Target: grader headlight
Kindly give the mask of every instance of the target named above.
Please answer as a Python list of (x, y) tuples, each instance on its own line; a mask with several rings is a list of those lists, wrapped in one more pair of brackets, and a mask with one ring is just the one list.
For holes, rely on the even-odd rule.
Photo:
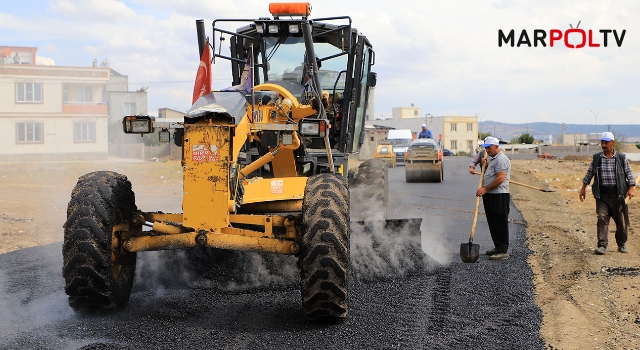
[(282, 140), (282, 144), (285, 146), (294, 144), (293, 143), (293, 134), (289, 133), (283, 133), (281, 134)]
[(145, 134), (154, 132), (153, 123), (155, 118), (150, 116), (127, 116), (123, 118), (123, 129), (126, 134)]
[(299, 128), (301, 136), (309, 136), (324, 137), (326, 132), (326, 120), (322, 119), (305, 119), (300, 122)]
[(269, 34), (277, 34), (279, 31), (279, 25), (277, 24), (269, 24), (268, 26), (268, 30)]

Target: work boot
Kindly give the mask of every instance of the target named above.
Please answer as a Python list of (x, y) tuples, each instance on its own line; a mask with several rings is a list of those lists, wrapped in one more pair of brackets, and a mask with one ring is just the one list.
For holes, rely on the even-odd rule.
[(604, 255), (606, 252), (606, 247), (600, 246), (594, 250), (594, 253), (597, 255)]
[(508, 253), (504, 252), (496, 252), (498, 253), (489, 256), (489, 259), (494, 260), (507, 260), (510, 256)]
[(618, 252), (623, 253), (628, 253), (628, 251), (625, 245), (622, 245), (618, 247)]
[(490, 256), (495, 255), (500, 253), (500, 251), (495, 248), (487, 251), (486, 250), (486, 255)]

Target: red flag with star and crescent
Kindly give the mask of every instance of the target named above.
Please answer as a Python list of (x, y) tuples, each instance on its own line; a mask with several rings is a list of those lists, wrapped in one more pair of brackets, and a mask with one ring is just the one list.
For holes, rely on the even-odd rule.
[(192, 102), (193, 105), (201, 96), (208, 94), (211, 90), (211, 53), (208, 40), (207, 38), (205, 47), (199, 65), (195, 81)]

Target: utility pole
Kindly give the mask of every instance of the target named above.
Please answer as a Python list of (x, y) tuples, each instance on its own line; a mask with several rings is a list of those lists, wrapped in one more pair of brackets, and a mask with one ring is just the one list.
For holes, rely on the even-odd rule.
[(561, 123), (562, 133), (562, 146), (564, 146), (565, 142), (565, 123)]
[(427, 124), (427, 127), (430, 128), (430, 126), (431, 122), (427, 122), (429, 117), (431, 117), (431, 121), (432, 121), (433, 115), (429, 113), (426, 113), (425, 116), (425, 124)]
[(601, 113), (599, 112), (597, 112), (597, 113), (592, 110), (589, 110), (594, 114), (595, 122), (596, 127), (597, 125), (597, 114)]

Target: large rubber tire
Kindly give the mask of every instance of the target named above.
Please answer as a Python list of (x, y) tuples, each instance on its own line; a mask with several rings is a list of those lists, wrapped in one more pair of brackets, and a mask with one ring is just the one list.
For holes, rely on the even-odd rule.
[(376, 220), (387, 220), (388, 198), (388, 165), (386, 161), (378, 159), (371, 159), (365, 161), (359, 165), (358, 171), (355, 175), (350, 187), (351, 193), (351, 221)]
[(131, 184), (127, 177), (113, 172), (100, 171), (87, 174), (80, 178), (72, 192), (67, 211), (67, 220), (64, 225), (63, 260), (63, 276), (65, 280), (65, 291), (69, 298), (69, 304), (75, 311), (95, 311), (116, 309), (126, 305), (130, 296), (135, 272), (136, 254), (127, 252), (121, 248), (122, 243), (117, 232), (113, 230), (115, 225), (131, 222), (133, 213), (137, 210)]
[(346, 318), (348, 313), (348, 272), (350, 251), (349, 232), (349, 192), (346, 178), (331, 174), (319, 174), (309, 178), (304, 192), (303, 207), (302, 241), (299, 259), (300, 273), (300, 282), (304, 315), (308, 319), (313, 320), (334, 321)]

